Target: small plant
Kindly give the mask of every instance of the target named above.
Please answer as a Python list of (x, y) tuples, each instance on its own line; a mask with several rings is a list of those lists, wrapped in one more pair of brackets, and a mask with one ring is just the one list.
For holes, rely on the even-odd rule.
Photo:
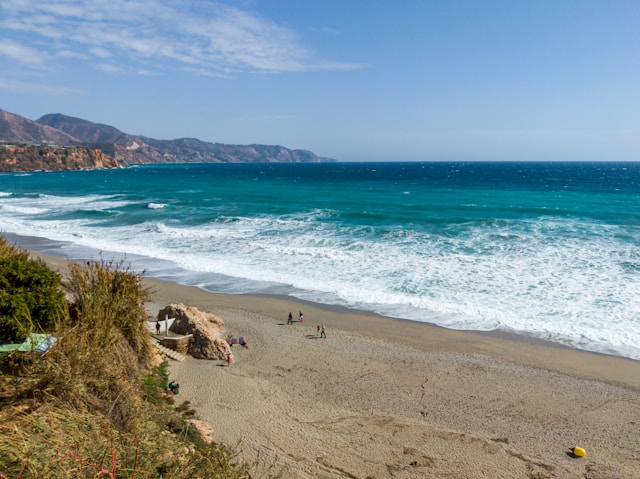
[(165, 393), (168, 386), (168, 379), (169, 375), (167, 369), (167, 363), (164, 362), (160, 365), (152, 368), (151, 372), (143, 377), (142, 386), (144, 399), (153, 404), (158, 405), (166, 401)]

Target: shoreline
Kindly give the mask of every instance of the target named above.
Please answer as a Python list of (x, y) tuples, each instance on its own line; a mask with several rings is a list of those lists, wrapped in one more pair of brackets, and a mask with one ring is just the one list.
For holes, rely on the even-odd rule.
[[(329, 311), (282, 298), (207, 293), (197, 288), (148, 279), (153, 298), (151, 309), (157, 310), (170, 302), (181, 302), (224, 318), (226, 332), (247, 337), (250, 349), (233, 348), (234, 362), (228, 369), (222, 361), (188, 360), (170, 363), (170, 373), (182, 386), (177, 402), (187, 400), (213, 428), (216, 439), (240, 448), (245, 458), (271, 464), (286, 478), (403, 477), (520, 478), (633, 478), (640, 464), (629, 452), (640, 448), (635, 418), (639, 417), (640, 363), (633, 360), (541, 344), (350, 312)], [(303, 309), (305, 321), (287, 326), (286, 313)], [(586, 461), (568, 456), (574, 445), (587, 449)], [(318, 338), (316, 325), (327, 324), (327, 339)]]
[[(495, 330), (491, 331), (461, 330), (450, 329), (431, 323), (384, 316), (373, 312), (352, 309), (342, 306), (321, 304), (282, 295), (238, 294), (209, 292), (192, 285), (184, 285), (157, 278), (142, 277), (150, 289), (176, 289), (178, 297), (193, 298), (210, 295), (219, 304), (235, 309), (237, 305), (246, 302), (252, 312), (277, 317), (279, 313), (286, 323), (286, 314), (290, 311), (297, 317), (296, 311), (301, 309), (312, 312), (315, 318), (324, 318), (329, 327), (354, 332), (361, 330), (372, 332), (378, 337), (394, 336), (394, 340), (418, 347), (429, 347), (433, 350), (450, 349), (446, 346), (454, 342), (465, 346), (468, 351), (503, 358), (505, 351), (510, 351), (511, 360), (527, 365), (541, 365), (550, 370), (568, 370), (601, 380), (605, 380), (605, 374), (601, 373), (592, 376), (588, 373), (601, 370), (595, 365), (588, 368), (575, 367), (579, 364), (593, 364), (598, 362), (590, 359), (591, 355), (622, 363), (613, 368), (616, 372), (626, 371), (625, 362), (640, 365), (640, 361), (615, 355), (583, 350), (526, 335)], [(34, 256), (64, 272), (66, 263), (72, 260), (23, 246)], [(612, 380), (640, 387), (640, 376), (624, 374), (615, 374)], [(188, 301), (167, 298), (167, 303), (180, 302), (192, 306)], [(50, 241), (34, 237), (28, 237), (34, 243)], [(510, 343), (507, 348), (500, 347), (503, 342)], [(26, 238), (12, 234), (15, 239)], [(541, 356), (538, 348), (545, 351)], [(60, 242), (51, 241), (55, 245)]]
[[(375, 312), (350, 308), (345, 306), (319, 303), (279, 294), (221, 293), (207, 291), (193, 285), (185, 285), (168, 280), (156, 278), (145, 277), (144, 279), (175, 284), (182, 286), (195, 288), (204, 293), (209, 294), (234, 297), (239, 296), (281, 300), (295, 305), (296, 310), (302, 307), (306, 309), (312, 308), (332, 314), (352, 315), (410, 324), (422, 325), (439, 330), (466, 333), (500, 339), (569, 350), (635, 361), (640, 361), (620, 355), (596, 351), (586, 350), (534, 336), (523, 332), (515, 332), (503, 330), (492, 330), (488, 331), (478, 330), (450, 329), (433, 323), (386, 316)], [(37, 237), (20, 235), (13, 233), (2, 233), (8, 241), (24, 248), (36, 255), (42, 255), (47, 262), (58, 260), (65, 261), (74, 261), (56, 253), (65, 242)]]
[[(313, 329), (318, 324), (325, 323), (329, 329), (355, 334), (427, 351), (450, 352), (462, 350), (468, 354), (480, 354), (499, 360), (506, 360), (526, 366), (542, 367), (551, 371), (570, 372), (591, 379), (621, 383), (640, 390), (640, 361), (617, 356), (581, 350), (517, 334), (448, 329), (434, 324), (387, 317), (363, 311), (345, 309), (343, 311), (317, 304), (280, 296), (217, 293), (207, 292), (195, 286), (183, 285), (153, 278), (143, 278), (144, 282), (151, 288), (153, 299), (152, 303), (158, 310), (172, 302), (181, 302), (189, 306), (202, 306), (224, 319), (223, 312), (254, 314), (268, 318), (278, 325), (286, 325), (286, 316), (290, 310), (294, 315), (294, 325)], [(303, 310), (305, 319), (302, 324), (295, 321), (299, 309)]]
[[(486, 478), (585, 479), (635, 478), (640, 467), (637, 419), (640, 415), (640, 361), (476, 332), (450, 330), (423, 323), (393, 319), (360, 312), (333, 311), (287, 298), (214, 293), (157, 279), (142, 278), (152, 297), (147, 309), (154, 317), (162, 306), (180, 302), (217, 315), (225, 321), (225, 334), (247, 337), (250, 348), (233, 348), (234, 364), (227, 368), (223, 362), (187, 358), (184, 362), (169, 361), (170, 378), (181, 384), (176, 404), (188, 401), (199, 417), (212, 426), (214, 440), (238, 449), (243, 459), (255, 464), (254, 477), (280, 473), (284, 479), (399, 478), (437, 477)], [(56, 270), (63, 274), (68, 260), (32, 251)], [(303, 310), (305, 322), (286, 325), (286, 314)], [(588, 451), (585, 458), (571, 458), (571, 449), (577, 445)], [(317, 337), (317, 324), (327, 324), (327, 339)]]

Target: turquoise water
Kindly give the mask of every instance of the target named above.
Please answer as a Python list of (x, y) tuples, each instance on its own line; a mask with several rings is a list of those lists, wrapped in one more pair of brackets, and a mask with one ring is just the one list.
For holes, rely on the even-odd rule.
[(305, 300), (378, 312), (389, 316), (438, 324), (453, 329), (502, 330), (536, 337), (579, 348), (640, 359), (640, 163), (329, 163), (325, 164), (224, 164), (149, 166), (115, 170), (0, 175), (0, 231), (53, 241), (37, 243), (49, 253), (74, 259), (124, 257), (138, 270), (148, 269), (148, 275), (199, 286), (213, 292), (287, 294)]

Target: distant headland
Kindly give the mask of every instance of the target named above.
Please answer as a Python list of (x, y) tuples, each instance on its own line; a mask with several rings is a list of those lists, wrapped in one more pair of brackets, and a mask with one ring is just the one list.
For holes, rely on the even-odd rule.
[(234, 145), (208, 142), (193, 138), (183, 138), (171, 140), (161, 140), (125, 133), (112, 126), (97, 123), (57, 113), (45, 115), (34, 121), (13, 113), (0, 109), (0, 171), (12, 171), (69, 170), (124, 167), (141, 164), (194, 163), (309, 163), (332, 162), (337, 160), (321, 157), (308, 150), (292, 149), (277, 145)]

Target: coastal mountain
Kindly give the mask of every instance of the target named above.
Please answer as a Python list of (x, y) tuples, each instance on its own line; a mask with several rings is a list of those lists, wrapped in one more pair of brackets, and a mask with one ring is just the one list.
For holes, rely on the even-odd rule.
[(215, 162), (234, 162), (238, 163), (265, 162), (320, 162), (326, 160), (309, 151), (297, 149), (293, 150), (281, 146), (261, 145), (232, 145), (207, 142), (190, 138), (183, 138), (171, 140), (160, 140), (142, 136), (138, 136), (125, 133), (112, 126), (95, 123), (89, 121), (60, 114), (47, 114), (35, 121), (39, 124), (49, 126), (68, 134), (79, 140), (84, 144), (91, 144), (114, 149), (106, 152), (114, 155), (121, 163), (134, 164), (166, 163)]
[(35, 122), (18, 115), (0, 109), (0, 141), (39, 144), (76, 145), (80, 145), (82, 142), (71, 135), (48, 125)]
[(107, 144), (117, 144), (123, 146), (132, 145), (136, 138), (123, 132), (112, 126), (97, 123), (56, 113), (57, 114), (47, 114), (36, 120), (35, 123), (56, 129), (65, 133), (75, 138), (84, 143), (98, 144), (102, 143)]
[(37, 123), (15, 114), (0, 109), (0, 142), (7, 142), (0, 146), (0, 172), (21, 171), (44, 171), (71, 170), (102, 168), (112, 168), (120, 166), (118, 160), (112, 155), (105, 154), (101, 148), (82, 146), (83, 142), (71, 135), (53, 127)]
[[(302, 163), (336, 161), (326, 158), (321, 158), (309, 150), (291, 149), (278, 145), (234, 145), (208, 142), (192, 138), (183, 138), (171, 140), (162, 140), (128, 134), (112, 126), (97, 123), (57, 113), (45, 115), (34, 121), (0, 109), (0, 142), (15, 144), (39, 145), (43, 149), (45, 145), (66, 146), (81, 146), (93, 149), (99, 149), (107, 155), (115, 159), (118, 165), (169, 163), (278, 163), (285, 162)], [(9, 161), (16, 163), (16, 158), (11, 157)], [(1, 155), (6, 158), (6, 150)]]

